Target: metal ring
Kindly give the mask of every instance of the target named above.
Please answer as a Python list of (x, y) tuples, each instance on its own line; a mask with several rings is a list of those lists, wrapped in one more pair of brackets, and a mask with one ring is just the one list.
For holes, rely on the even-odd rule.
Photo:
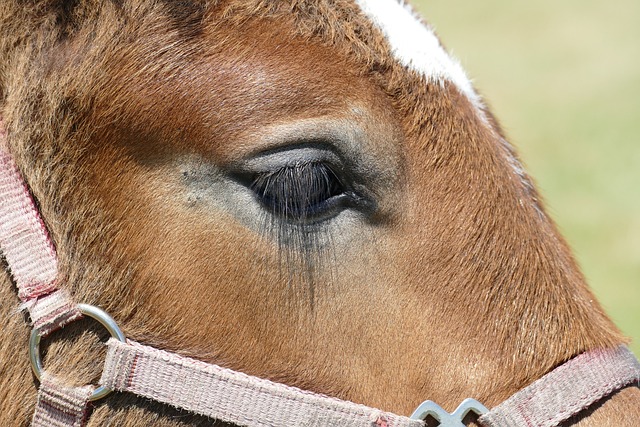
[[(126, 342), (126, 337), (118, 326), (114, 319), (108, 314), (100, 308), (86, 304), (77, 304), (77, 308), (82, 314), (91, 318), (97, 321), (115, 338), (122, 342)], [(40, 381), (43, 369), (43, 365), (41, 360), (39, 348), (41, 337), (36, 329), (33, 329), (29, 341), (29, 355), (33, 372), (36, 378)], [(103, 386), (99, 386), (88, 399), (92, 401), (98, 400), (110, 394), (112, 390)]]

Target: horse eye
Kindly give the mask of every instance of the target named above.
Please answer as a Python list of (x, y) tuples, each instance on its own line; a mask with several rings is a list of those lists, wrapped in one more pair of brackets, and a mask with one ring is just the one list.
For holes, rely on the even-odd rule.
[(314, 162), (287, 166), (272, 172), (257, 174), (253, 176), (251, 187), (262, 204), (273, 214), (284, 218), (288, 220), (303, 221), (307, 219), (319, 219), (323, 216), (332, 213), (344, 205), (344, 200), (348, 197), (342, 183), (330, 166), (324, 163)]

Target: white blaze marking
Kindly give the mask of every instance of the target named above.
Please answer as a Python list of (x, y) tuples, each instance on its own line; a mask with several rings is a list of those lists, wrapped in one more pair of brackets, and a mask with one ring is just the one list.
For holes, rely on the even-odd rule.
[(359, 7), (379, 28), (385, 36), (396, 59), (402, 64), (420, 73), (431, 80), (440, 82), (447, 80), (454, 84), (472, 103), (481, 113), (482, 103), (460, 64), (451, 57), (443, 48), (432, 30), (423, 24), (414, 14), (410, 7), (397, 0), (355, 0)]
[[(459, 62), (455, 60), (444, 50), (432, 29), (422, 23), (409, 5), (405, 4), (404, 0), (354, 0), (360, 8), (385, 35), (394, 56), (400, 63), (424, 76), (429, 80), (441, 83), (445, 80), (454, 84), (462, 94), (466, 96), (475, 108), (480, 119), (499, 138), (507, 160), (527, 191), (531, 191), (533, 187), (518, 159), (513, 156), (510, 144), (503, 138), (496, 133), (494, 128), (490, 125), (481, 100)], [(537, 210), (542, 215), (537, 203), (533, 203)]]

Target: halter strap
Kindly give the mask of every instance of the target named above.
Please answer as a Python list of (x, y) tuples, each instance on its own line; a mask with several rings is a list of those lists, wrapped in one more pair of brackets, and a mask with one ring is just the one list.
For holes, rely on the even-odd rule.
[(36, 407), (33, 415), (31, 427), (82, 427), (85, 423), (88, 412), (88, 402), (90, 397), (94, 390), (92, 386), (80, 387), (69, 387), (59, 381), (48, 374), (44, 373), (41, 379)]
[(43, 336), (81, 316), (66, 291), (58, 289), (58, 263), (55, 250), (33, 200), (14, 160), (9, 151), (6, 139), (6, 129), (0, 116), (0, 193), (1, 197), (0, 210), (0, 248), (7, 262), (18, 289), (18, 294), (23, 303), (22, 307), (28, 310), (34, 327)]
[(423, 427), (423, 421), (388, 413), (362, 405), (314, 393), (245, 374), (129, 341), (125, 344), (116, 340), (109, 340), (107, 358), (100, 384), (119, 391), (125, 391), (195, 413), (241, 426), (258, 427), (323, 426), (362, 427), (382, 426), (391, 427)]
[[(329, 426), (336, 425), (351, 427), (391, 426), (422, 427), (425, 422), (385, 412), (354, 403), (313, 393), (159, 350), (130, 341), (125, 344), (112, 338), (108, 343), (107, 359), (100, 384), (116, 390), (131, 393), (216, 419), (247, 427)], [(479, 418), (480, 425), (487, 427), (525, 426), (530, 427), (553, 427), (615, 391), (640, 381), (640, 363), (625, 345), (612, 349), (601, 349), (584, 353), (555, 369)]]
[(552, 427), (557, 425), (616, 391), (632, 384), (640, 385), (640, 363), (625, 345), (612, 349), (598, 349), (581, 354), (558, 367), (494, 408), (488, 413), (479, 418), (479, 422), (485, 427), (518, 426)]

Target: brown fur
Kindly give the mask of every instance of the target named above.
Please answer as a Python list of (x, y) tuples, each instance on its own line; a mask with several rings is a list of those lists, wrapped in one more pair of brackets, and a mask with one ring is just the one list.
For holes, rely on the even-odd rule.
[[(346, 1), (130, 1), (52, 1), (4, 1), (0, 7), (0, 101), (10, 143), (56, 243), (67, 285), (78, 301), (95, 304), (111, 312), (131, 339), (259, 376), (400, 413), (407, 413), (428, 397), (451, 411), (464, 397), (474, 397), (491, 407), (573, 355), (591, 348), (612, 346), (624, 341), (591, 295), (565, 243), (540, 207), (534, 190), (512, 170), (496, 124), (489, 129), (455, 88), (425, 82), (393, 61), (382, 36)], [(190, 175), (209, 180), (203, 170), (229, 170), (246, 157), (273, 144), (270, 132), (275, 127), (304, 121), (360, 129), (364, 136), (359, 144), (341, 148), (357, 165), (377, 203), (374, 214), (320, 230), (312, 249), (322, 252), (311, 277), (283, 274), (282, 250), (293, 252), (286, 267), (295, 271), (308, 269), (310, 260), (279, 244), (270, 230), (255, 229), (205, 190), (190, 192)], [(17, 302), (7, 272), (0, 272), (0, 319), (4, 336), (0, 343), (0, 425), (27, 425), (37, 391), (27, 364), (25, 319), (14, 312)], [(79, 384), (97, 378), (100, 367), (86, 355), (100, 357), (99, 330), (81, 333), (87, 322), (72, 326), (48, 340), (46, 368)], [(143, 426), (208, 425), (212, 422), (126, 395), (115, 395), (96, 405), (88, 425)], [(581, 418), (581, 425), (631, 425), (638, 420), (640, 395), (637, 388), (625, 390)]]

